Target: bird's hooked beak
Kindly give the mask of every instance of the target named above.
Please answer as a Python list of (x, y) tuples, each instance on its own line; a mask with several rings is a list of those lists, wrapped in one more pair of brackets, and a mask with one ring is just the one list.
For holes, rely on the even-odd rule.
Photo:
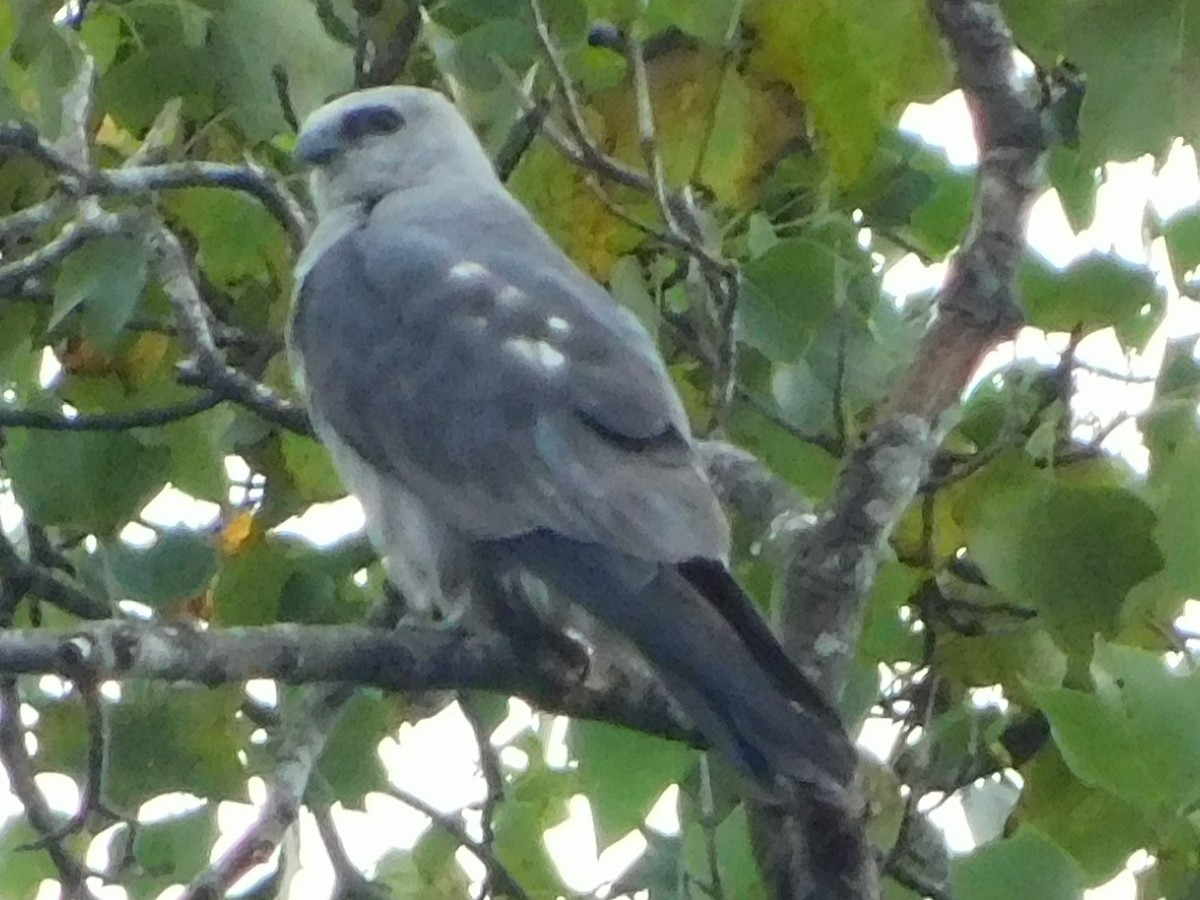
[(343, 148), (334, 129), (318, 126), (301, 129), (292, 157), (308, 166), (322, 166), (332, 161)]

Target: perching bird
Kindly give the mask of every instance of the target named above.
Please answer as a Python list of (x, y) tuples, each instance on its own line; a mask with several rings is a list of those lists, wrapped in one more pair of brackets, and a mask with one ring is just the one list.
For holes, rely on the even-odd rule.
[(851, 780), (856, 757), (833, 711), (788, 659), (727, 568), (728, 526), (695, 453), (688, 421), (662, 360), (644, 328), (560, 250), (499, 181), (479, 140), (451, 103), (433, 90), (386, 86), (350, 94), (315, 111), (302, 127), (295, 153), (314, 168), (311, 187), (320, 222), (299, 263), (289, 346), (317, 433), (330, 450), (346, 485), (363, 503), (370, 531), (396, 588), (418, 609), (471, 599), (483, 573), (499, 582), (528, 573), (630, 641), (655, 669), (700, 730), (748, 777), (771, 792), (779, 776), (834, 796)]

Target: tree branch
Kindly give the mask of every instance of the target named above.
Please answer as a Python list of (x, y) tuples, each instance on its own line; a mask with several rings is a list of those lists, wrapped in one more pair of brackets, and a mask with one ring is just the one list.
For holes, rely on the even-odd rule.
[(148, 227), (148, 239), (154, 254), (163, 288), (175, 309), (177, 328), (194, 357), (182, 366), (180, 378), (182, 382), (207, 387), (210, 391), (250, 409), (266, 419), (298, 433), (312, 435), (312, 429), (305, 412), (280, 398), (267, 387), (228, 365), (214, 338), (208, 310), (202, 298), (186, 254), (177, 236), (161, 222), (155, 221)]
[(287, 191), (264, 169), (253, 163), (241, 166), (205, 161), (186, 161), (173, 163), (98, 170), (90, 174), (85, 182), (88, 191), (98, 194), (147, 195), (156, 190), (193, 187), (221, 188), (243, 192), (255, 198), (283, 225), (294, 251), (299, 251), (305, 243), (310, 228), (307, 216), (295, 198)]
[[(945, 414), (956, 405), (983, 356), (1017, 329), (1022, 319), (1012, 291), (1015, 275), (1024, 251), (1025, 220), (1037, 185), (1046, 142), (1037, 108), (1020, 83), (1015, 70), (1012, 39), (993, 0), (930, 0), (931, 9), (946, 39), (975, 121), (980, 157), (973, 221), (938, 299), (938, 318), (924, 337), (911, 364), (876, 425), (846, 463), (830, 505), (813, 528), (803, 533), (786, 577), (783, 628), (785, 647), (833, 697), (841, 694), (857, 644), (867, 597), (886, 550), (888, 537), (917, 492), (938, 449)], [(852, 831), (847, 829), (837, 849), (849, 864), (841, 874), (827, 864), (831, 834), (792, 829), (770, 810), (761, 815), (755, 829), (762, 856), (795, 877), (781, 879), (782, 896), (876, 897), (874, 861), (867, 847), (851, 847)], [(806, 857), (817, 866), (795, 863)]]
[[(109, 619), (114, 611), (108, 603), (70, 583), (49, 569), (23, 560), (9, 540), (0, 531), (0, 582), (24, 584), (24, 594), (42, 599), (82, 619), (96, 620)], [(12, 610), (6, 610), (5, 615), (11, 615)]]
[(109, 413), (81, 414), (72, 417), (46, 411), (0, 408), (0, 428), (19, 428), (58, 431), (120, 431), (143, 427), (155, 427), (186, 419), (213, 408), (226, 398), (214, 391), (207, 391), (187, 400), (164, 407)]
[[(489, 886), (502, 896), (518, 900), (530, 900), (530, 895), (496, 855), (490, 841), (478, 841), (471, 837), (461, 821), (440, 811), (420, 798), (394, 786), (387, 788), (387, 794), (428, 817), (435, 827), (445, 832), (474, 855), (484, 866)], [(484, 896), (491, 896), (490, 890)]]
[(569, 716), (615, 722), (646, 732), (699, 745), (702, 741), (657, 680), (645, 673), (626, 671), (617, 660), (597, 650), (583, 679), (564, 671), (561, 657), (550, 651), (530, 653), (527, 649), (514, 649), (503, 635), (463, 633), (457, 630), (402, 627), (394, 630), (362, 626), (317, 626), (285, 624), (250, 628), (200, 630), (133, 620), (109, 620), (72, 632), (26, 629), (0, 631), (0, 672), (8, 674), (58, 674), (66, 678), (89, 677), (101, 680), (145, 679), (174, 682), (187, 681), (212, 686), (266, 677), (292, 684), (327, 682), (377, 686), (402, 691), (477, 689), (521, 696), (546, 711)]

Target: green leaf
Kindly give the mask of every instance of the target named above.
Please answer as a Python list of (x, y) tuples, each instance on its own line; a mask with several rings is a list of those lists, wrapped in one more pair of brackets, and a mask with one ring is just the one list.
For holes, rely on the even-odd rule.
[(378, 754), (378, 747), (383, 738), (395, 734), (405, 720), (406, 706), (398, 696), (371, 691), (359, 691), (346, 707), (328, 741), (317, 768), (332, 788), (335, 798), (348, 808), (362, 809), (365, 797), (369, 792), (382, 790), (389, 782)]
[(191, 598), (203, 592), (218, 570), (218, 557), (209, 535), (182, 529), (172, 529), (159, 534), (154, 544), (147, 548), (133, 547), (118, 539), (110, 541), (104, 548), (103, 556), (114, 585), (114, 593), (120, 597), (138, 601), (153, 607), (160, 607)]
[(1127, 347), (1142, 347), (1159, 323), (1165, 307), (1165, 295), (1149, 268), (1135, 265), (1112, 255), (1092, 254), (1074, 262), (1064, 271), (1056, 271), (1039, 258), (1030, 257), (1021, 273), (1019, 283), (1021, 298), (1027, 312), (1029, 324), (1048, 331), (1072, 332), (1079, 329), (1085, 334), (1109, 327), (1115, 328), (1119, 340)]
[(570, 774), (537, 767), (517, 775), (507, 786), (504, 800), (498, 808), (494, 825), (496, 854), (534, 900), (553, 900), (564, 892), (561, 880), (547, 851), (544, 839), (545, 831), (563, 821), (567, 815), (567, 801), (575, 791), (575, 779)]
[[(747, 818), (744, 804), (739, 804), (717, 825), (712, 839), (724, 896), (741, 900), (767, 900), (768, 894), (755, 862), (749, 834)], [(685, 864), (693, 879), (701, 883), (712, 883), (709, 860), (708, 833), (698, 822), (691, 822), (685, 830), (683, 852)]]
[(1200, 515), (1196, 515), (1200, 507), (1200, 441), (1190, 441), (1182, 447), (1153, 476), (1153, 494), (1159, 498), (1157, 505), (1158, 519), (1155, 535), (1164, 557), (1164, 569), (1182, 594), (1195, 595), (1200, 592)]
[(68, 255), (61, 268), (56, 281), (53, 313), (48, 327), (53, 328), (75, 309), (82, 306), (83, 334), (104, 351), (110, 349), (138, 307), (147, 280), (149, 251), (144, 241), (118, 237), (102, 237), (88, 242)]
[(1180, 283), (1186, 283), (1188, 274), (1200, 267), (1200, 208), (1190, 207), (1175, 215), (1160, 226), (1160, 232), (1164, 238), (1171, 266), (1176, 280)]
[(955, 516), (962, 525), (970, 558), (980, 566), (988, 582), (1013, 602), (1034, 608), (1069, 654), (1088, 654), (1095, 633), (1113, 634), (1123, 602), (1128, 590), (1161, 567), (1162, 559), (1153, 538), (1154, 513), (1131, 491), (1107, 483), (1107, 473), (1070, 480), (1036, 468), (1030, 460), (1017, 453), (1002, 457), (969, 482), (955, 506)]
[(1067, 9), (1072, 0), (1003, 0), (1001, 6), (1006, 20), (1023, 51), (1036, 61), (1047, 68), (1058, 63), (1062, 50), (1062, 38), (1067, 22)]
[(157, 685), (126, 685), (126, 696), (109, 711), (109, 761), (107, 793), (119, 809), (136, 809), (138, 804), (165, 792), (184, 791), (209, 799), (240, 800), (245, 798), (245, 774), (237, 755), (247, 726), (235, 718), (244, 698), (238, 685), (215, 689)]
[(1068, 673), (1068, 659), (1047, 632), (1031, 623), (1011, 630), (992, 623), (1007, 622), (1003, 614), (988, 616), (986, 603), (981, 603), (975, 617), (983, 623), (980, 635), (966, 636), (950, 633), (938, 639), (936, 658), (941, 668), (958, 682), (967, 686), (982, 687), (1000, 684), (1005, 688), (1005, 696), (1018, 702), (1026, 702), (1031, 687), (1059, 687)]
[(73, 527), (87, 533), (108, 534), (125, 523), (162, 488), (167, 474), (168, 455), (163, 449), (146, 447), (128, 432), (55, 432), (30, 430), (9, 433), (5, 465), (12, 478), (17, 499), (32, 519), (42, 525), (57, 525)]
[(16, 36), (18, 27), (17, 17), (10, 2), (5, 2), (0, 5), (0, 54), (7, 53)]
[(286, 541), (273, 535), (269, 535), (248, 550), (226, 561), (222, 567), (214, 590), (213, 603), (215, 618), (223, 626), (237, 626), (269, 624), (278, 620), (285, 585), (296, 569)]
[(390, 890), (394, 897), (419, 897), (425, 900), (458, 900), (467, 895), (470, 880), (454, 858), (459, 845), (456, 839), (435, 827), (425, 834), (412, 851), (391, 850), (383, 856), (377, 866), (374, 880)]
[(1051, 152), (1048, 172), (1051, 185), (1055, 188), (1067, 219), (1073, 230), (1078, 233), (1091, 225), (1095, 215), (1096, 193), (1100, 182), (1098, 168), (1085, 162), (1078, 151), (1064, 146), (1057, 146)]
[[(159, 794), (182, 791), (213, 799), (243, 800), (245, 793), (245, 775), (237, 755), (248, 726), (235, 718), (244, 697), (239, 687), (231, 686), (214, 689), (134, 682), (124, 685), (121, 701), (108, 704), (109, 752), (104, 795), (116, 808), (136, 810), (139, 804)], [(39, 763), (48, 770), (77, 774), (85, 764), (88, 732), (81, 704), (69, 700), (38, 703)]]
[(218, 835), (216, 803), (206, 803), (198, 808), (167, 819), (139, 825), (133, 844), (133, 852), (142, 873), (126, 885), (133, 897), (151, 900), (172, 884), (187, 883), (207, 866), (212, 848)]
[(146, 444), (161, 443), (170, 452), (170, 467), (169, 478), (174, 487), (196, 498), (218, 503), (227, 501), (229, 488), (224, 461), (230, 450), (226, 435), (238, 413), (227, 404), (152, 431), (153, 435), (142, 432)]
[(868, 293), (867, 306), (878, 287), (867, 257), (839, 225), (815, 230), (804, 236), (781, 240), (761, 256), (748, 262), (743, 269), (744, 285), (739, 312), (741, 338), (776, 362), (795, 362), (804, 354), (819, 329), (836, 309), (859, 297), (864, 290)]
[(1024, 788), (1015, 815), (1016, 821), (1036, 828), (1073, 856), (1082, 868), (1090, 885), (1108, 881), (1120, 872), (1133, 852), (1154, 842), (1148, 819), (1139, 809), (1103, 790), (1084, 783), (1073, 774), (1055, 748), (1051, 747), (1036, 755), (1028, 766), (1023, 768)]
[(885, 242), (895, 236), (935, 257), (942, 258), (959, 243), (970, 218), (974, 184), (973, 174), (970, 170), (952, 167), (942, 150), (927, 145), (913, 135), (893, 130), (883, 134), (875, 157), (857, 184), (846, 195), (847, 202), (862, 209), (865, 222), (882, 233), (878, 236)]
[(824, 449), (800, 439), (783, 427), (757, 410), (744, 404), (736, 404), (726, 425), (731, 440), (755, 455), (769, 468), (815, 501), (826, 497), (832, 488), (838, 469), (838, 461)]
[[(8, 820), (0, 830), (0, 859), (3, 863), (0, 867), (0, 895), (7, 900), (32, 900), (39, 895), (38, 888), (44, 880), (57, 880), (58, 873), (48, 853), (43, 849), (16, 849), (20, 847), (37, 844), (41, 837), (23, 817), (15, 817)], [(65, 849), (74, 854), (85, 848), (86, 836), (75, 835), (67, 839)]]
[(727, 35), (735, 23), (731, 22), (731, 13), (739, 8), (737, 4), (731, 4), (726, 0), (650, 0), (642, 16), (642, 25), (649, 31), (658, 31), (673, 26), (714, 46), (724, 46)]
[(237, 755), (248, 727), (235, 718), (244, 698), (237, 685), (215, 689), (135, 683), (126, 685), (124, 697), (109, 709), (110, 751), (106, 785), (107, 795), (119, 809), (135, 809), (141, 803), (160, 794), (181, 791), (216, 800), (243, 800), (245, 795), (245, 773)]
[(968, 856), (954, 861), (952, 865), (953, 896), (959, 900), (1080, 900), (1084, 887), (1083, 877), (1076, 863), (1060, 848), (1035, 829), (1025, 827), (1015, 836), (986, 845)]
[(199, 259), (206, 273), (218, 285), (232, 285), (245, 279), (268, 280), (274, 267), (282, 267), (286, 245), (284, 233), (277, 220), (256, 201), (238, 192), (216, 188), (191, 188), (177, 192), (171, 197), (170, 208), (187, 230), (194, 235), (199, 245)]
[(975, 387), (965, 402), (957, 430), (980, 450), (990, 447), (1006, 432), (1011, 435), (1026, 434), (1035, 423), (1040, 410), (1048, 408), (1057, 398), (1056, 368), (1042, 365), (1033, 360), (1019, 360), (994, 373)]
[(41, 311), (34, 304), (6, 303), (0, 309), (0, 383), (6, 386), (11, 383), (32, 382), (36, 371), (37, 357), (34, 353), (34, 337), (41, 335), (44, 318)]
[(1064, 29), (1066, 55), (1086, 74), (1087, 86), (1080, 114), (1081, 152), (1092, 165), (1110, 160), (1127, 161), (1146, 153), (1161, 154), (1176, 135), (1193, 141), (1200, 116), (1200, 104), (1191, 85), (1200, 69), (1200, 33), (1190, 0), (1141, 0), (1135, 4), (1123, 0), (1094, 0), (1072, 4), (1069, 28)]
[(1196, 335), (1189, 335), (1167, 341), (1161, 366), (1156, 380), (1154, 399), (1149, 409), (1139, 420), (1155, 473), (1177, 451), (1200, 438), (1200, 429), (1196, 413), (1197, 401), (1200, 397), (1200, 365), (1195, 358)]
[(321, 24), (313, 3), (304, 0), (276, 0), (267, 4), (255, 0), (225, 0), (214, 14), (208, 63), (229, 98), (233, 115), (252, 141), (267, 140), (287, 127), (276, 84), (276, 72), (285, 75), (289, 100), (299, 118), (305, 116), (331, 96), (351, 89), (354, 71), (353, 50), (332, 37)]
[(578, 776), (580, 788), (590, 799), (601, 846), (605, 848), (630, 831), (641, 826), (650, 810), (668, 786), (679, 781), (696, 762), (698, 752), (686, 745), (600, 722), (578, 721), (571, 724), (568, 741), (572, 754), (579, 761)]
[[(896, 0), (883, 5), (866, 0), (818, 0), (802, 3), (781, 3), (761, 0), (747, 4), (746, 19), (756, 30), (757, 45), (751, 55), (751, 70), (766, 81), (784, 81), (805, 105), (842, 184), (854, 183), (872, 157), (878, 136), (909, 101), (934, 98), (944, 92), (950, 82), (947, 64), (925, 4), (914, 0)], [(844, 65), (848, 57), (859, 61), (855, 66)]]
[(80, 772), (85, 765), (88, 742), (88, 733), (85, 715), (81, 704), (69, 699), (35, 703), (39, 718), (34, 730), (39, 742), (38, 763), (43, 770), (67, 773)]
[[(132, 37), (116, 61), (101, 77), (98, 91), (100, 106), (127, 130), (139, 134), (151, 125), (164, 106), (176, 98), (182, 98), (184, 117), (191, 120), (207, 119), (213, 115), (216, 83), (206, 45), (210, 14), (195, 3), (175, 2), (140, 2), (122, 5), (119, 16)], [(90, 10), (88, 20), (104, 10)]]
[(875, 664), (882, 662), (892, 664), (899, 660), (912, 660), (920, 658), (922, 639), (920, 635), (913, 632), (911, 625), (901, 621), (900, 608), (910, 600), (916, 587), (924, 576), (921, 571), (894, 561), (887, 561), (879, 569), (870, 593), (858, 651), (859, 656)]
[(1095, 785), (1155, 816), (1187, 810), (1200, 798), (1200, 731), (1193, 713), (1200, 702), (1200, 673), (1185, 674), (1169, 671), (1160, 655), (1121, 645), (1098, 642), (1091, 669), (1095, 693), (1065, 689), (1038, 691), (1039, 703), (1049, 719), (1055, 742), (1071, 770), (1084, 782)]
[(316, 441), (307, 437), (288, 432), (280, 436), (281, 451), (286, 465), (303, 498), (312, 502), (328, 502), (345, 496), (347, 492), (333, 464), (329, 451)]
[(79, 29), (83, 43), (96, 62), (98, 70), (102, 73), (109, 69), (117, 56), (121, 41), (122, 21), (120, 15), (109, 9), (101, 8), (90, 10)]

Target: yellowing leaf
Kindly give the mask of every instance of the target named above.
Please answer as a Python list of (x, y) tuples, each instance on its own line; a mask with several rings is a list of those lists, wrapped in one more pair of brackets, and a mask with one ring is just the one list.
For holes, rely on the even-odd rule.
[(224, 524), (216, 538), (217, 547), (222, 556), (229, 557), (239, 556), (251, 550), (262, 538), (262, 530), (251, 511), (241, 511)]
[(159, 371), (171, 347), (171, 340), (168, 335), (152, 332), (146, 332), (139, 335), (133, 342), (130, 348), (115, 361), (114, 368), (116, 372), (127, 380), (135, 382), (142, 381)]
[(759, 0), (748, 5), (745, 20), (754, 27), (758, 42), (750, 56), (750, 71), (765, 82), (784, 81), (802, 102), (820, 134), (837, 176), (845, 184), (853, 183), (871, 159), (882, 127), (896, 118), (907, 102), (936, 97), (950, 84), (945, 58), (923, 0), (807, 0), (793, 3)]
[(606, 281), (617, 258), (638, 244), (639, 234), (612, 216), (586, 182), (586, 171), (561, 157), (555, 150), (540, 142), (529, 149), (510, 178), (508, 186), (563, 249), (584, 269), (598, 279)]
[[(746, 203), (761, 172), (781, 154), (786, 144), (801, 134), (803, 119), (794, 102), (783, 92), (771, 90), (758, 81), (747, 79), (716, 52), (688, 49), (660, 56), (649, 63), (648, 74), (660, 154), (669, 183), (680, 185), (696, 179), (709, 187), (720, 201), (735, 205)], [(635, 96), (627, 84), (599, 95), (594, 106), (603, 118), (607, 143), (614, 155), (641, 168), (642, 160)]]

